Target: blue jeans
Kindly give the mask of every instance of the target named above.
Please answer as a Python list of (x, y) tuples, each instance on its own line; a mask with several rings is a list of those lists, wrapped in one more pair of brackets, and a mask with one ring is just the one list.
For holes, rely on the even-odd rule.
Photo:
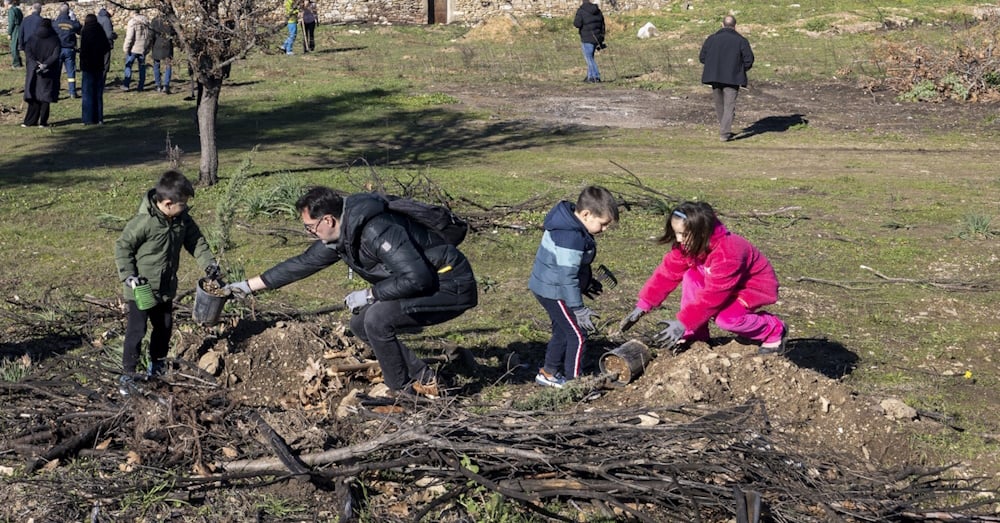
[(284, 49), (287, 54), (291, 54), (293, 51), (293, 47), (297, 32), (297, 22), (288, 22), (288, 36), (284, 43)]
[(161, 80), (161, 60), (154, 60), (153, 68), (154, 78), (154, 82), (157, 87), (169, 88), (172, 74), (172, 59), (166, 57), (163, 61), (163, 68), (162, 83)]
[(587, 63), (587, 79), (600, 79), (600, 74), (594, 57), (595, 53), (595, 43), (582, 42), (582, 49), (584, 57)]
[(75, 59), (76, 50), (72, 48), (61, 48), (60, 53), (60, 60), (63, 64), (67, 77), (68, 87), (68, 91), (71, 97), (77, 97), (75, 77), (76, 66)]
[(128, 88), (131, 81), (132, 73), (131, 69), (134, 62), (138, 61), (138, 84), (136, 90), (138, 91), (142, 91), (144, 86), (146, 73), (144, 64), (145, 58), (143, 54), (128, 53), (125, 63), (124, 72), (123, 87)]
[(103, 123), (103, 95), (105, 84), (103, 71), (95, 72), (82, 71), (82, 123), (87, 124)]

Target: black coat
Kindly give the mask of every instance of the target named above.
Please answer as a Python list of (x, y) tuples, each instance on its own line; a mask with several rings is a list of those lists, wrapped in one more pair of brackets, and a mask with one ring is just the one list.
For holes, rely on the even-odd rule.
[(603, 15), (598, 6), (588, 2), (584, 2), (578, 9), (575, 16), (573, 24), (579, 31), (581, 42), (586, 43), (600, 44), (604, 42), (605, 34), (605, 23)]
[[(26, 78), (24, 92), (24, 99), (30, 101), (56, 103), (59, 97), (60, 79), (61, 73), (59, 67), (60, 41), (49, 22), (43, 21), (28, 43), (25, 50), (26, 62)], [(39, 65), (44, 65), (45, 71), (40, 73)]]
[(20, 48), (22, 51), (26, 49), (27, 44), (37, 31), (43, 18), (37, 13), (33, 13), (24, 17), (21, 24), (21, 35)]
[(436, 234), (402, 215), (389, 212), (385, 198), (371, 193), (358, 193), (344, 199), (344, 213), (340, 218), (341, 238), (332, 245), (317, 240), (302, 254), (282, 262), (263, 273), (261, 277), (268, 288), (278, 288), (311, 275), (342, 259), (359, 276), (371, 284), (373, 297), (379, 301), (399, 300), (404, 313), (439, 311), (465, 311), (478, 303), (477, 287), (470, 263), (456, 247), (445, 242)]
[(706, 39), (699, 54), (699, 60), (704, 65), (701, 83), (715, 85), (746, 86), (748, 82), (746, 72), (752, 68), (754, 61), (754, 56), (748, 41), (734, 29), (724, 27)]
[(174, 51), (173, 38), (175, 33), (172, 27), (163, 16), (158, 16), (152, 21), (151, 26), (154, 36), (152, 51), (151, 55), (153, 60), (162, 60), (166, 58), (173, 58)]
[(108, 40), (104, 29), (99, 22), (94, 22), (89, 24), (85, 24), (82, 30), (80, 41), (80, 70), (92, 73), (104, 73), (104, 56), (111, 49), (111, 45)]

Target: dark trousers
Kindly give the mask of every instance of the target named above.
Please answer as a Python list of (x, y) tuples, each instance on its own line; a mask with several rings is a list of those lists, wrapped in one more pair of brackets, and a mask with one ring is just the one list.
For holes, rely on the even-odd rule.
[(582, 360), (585, 350), (587, 336), (585, 331), (578, 326), (575, 315), (564, 301), (545, 298), (535, 294), (536, 298), (546, 311), (551, 321), (552, 336), (547, 346), (544, 367), (547, 372), (554, 375), (561, 372), (568, 379), (578, 378), (582, 371)]
[(23, 124), (28, 126), (43, 125), (43, 126), (48, 125), (50, 110), (50, 103), (31, 100), (27, 100), (27, 107)]
[(360, 309), (358, 313), (352, 316), (350, 324), (352, 332), (373, 349), (383, 374), (384, 382), (389, 389), (397, 391), (418, 380), (422, 383), (430, 383), (435, 377), (434, 371), (412, 351), (403, 345), (397, 338), (397, 333), (402, 330), (439, 324), (459, 316), (463, 311), (424, 312), (408, 314), (403, 312), (399, 301), (384, 301), (371, 304)]
[(95, 124), (103, 122), (103, 95), (105, 86), (103, 72), (99, 71), (82, 71), (82, 123), (87, 124)]
[(720, 138), (730, 138), (732, 135), (732, 125), (734, 117), (736, 101), (739, 91), (739, 86), (725, 85), (713, 85), (713, 96), (716, 114), (719, 122)]
[(311, 23), (304, 23), (304, 40), (303, 40), (305, 49), (307, 52), (315, 50), (315, 39), (314, 34), (316, 25), (315, 21)]
[(126, 375), (135, 373), (139, 358), (142, 341), (147, 331), (147, 321), (152, 327), (149, 345), (150, 359), (154, 361), (163, 360), (167, 356), (172, 328), (172, 301), (158, 303), (153, 308), (143, 311), (138, 308), (135, 301), (127, 301), (127, 324), (123, 352), (123, 371)]

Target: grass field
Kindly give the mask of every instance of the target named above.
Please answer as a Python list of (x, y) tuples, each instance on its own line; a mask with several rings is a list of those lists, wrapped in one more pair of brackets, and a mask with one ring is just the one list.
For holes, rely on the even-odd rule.
[[(906, 104), (881, 106), (840, 129), (814, 118), (800, 127), (720, 147), (701, 119), (652, 129), (546, 124), (463, 101), (460, 92), (578, 93), (584, 68), (570, 20), (522, 18), (474, 27), (320, 26), (317, 53), (291, 56), (262, 53), (236, 65), (222, 92), (219, 112), (220, 184), (199, 188), (191, 212), (218, 246), (223, 235), (232, 238), (221, 259), (234, 274), (253, 275), (302, 250), (308, 241), (287, 209), (290, 196), (311, 183), (363, 191), (375, 172), (384, 180), (430, 180), (458, 200), (457, 210), (509, 205), (536, 198), (543, 203), (500, 220), (462, 245), (482, 282), (480, 306), (463, 317), (461, 326), (444, 325), (431, 332), (476, 351), (545, 341), (547, 325), (525, 286), (545, 210), (559, 199), (572, 198), (588, 183), (604, 184), (633, 203), (620, 224), (599, 239), (599, 260), (613, 268), (623, 282), (601, 305), (605, 322), (615, 321), (631, 309), (635, 293), (663, 254), (651, 239), (663, 230), (663, 207), (650, 204), (611, 159), (633, 171), (644, 184), (676, 200), (697, 199), (713, 203), (729, 226), (758, 245), (774, 264), (782, 283), (783, 299), (774, 309), (790, 323), (793, 338), (834, 340), (859, 357), (858, 367), (843, 379), (859, 393), (900, 397), (913, 407), (952, 416), (966, 431), (914, 438), (930, 462), (970, 461), (986, 474), (1000, 473), (997, 449), (1000, 324), (996, 310), (1000, 245), (1000, 173), (997, 169), (1000, 115), (996, 105), (950, 104), (941, 121), (914, 121), (906, 129), (882, 127), (884, 114), (910, 111)], [(167, 145), (179, 147), (182, 172), (197, 177), (198, 141), (193, 102), (185, 99), (187, 74), (179, 67), (172, 96), (109, 90), (105, 98), (106, 126), (79, 125), (79, 104), (65, 98), (53, 106), (52, 129), (20, 129), (21, 71), (0, 70), (0, 294), (0, 342), (12, 348), (43, 320), (23, 317), (19, 302), (75, 304), (83, 294), (112, 299), (118, 292), (112, 245), (143, 193), (169, 165)], [(648, 91), (684, 97), (699, 94), (697, 50), (722, 13), (733, 8), (759, 59), (751, 80), (801, 91), (805, 100), (814, 85), (838, 83), (849, 97), (867, 96), (854, 82), (880, 74), (870, 55), (883, 42), (946, 45), (968, 18), (972, 2), (910, 1), (877, 8), (870, 2), (803, 2), (794, 6), (712, 0), (686, 12), (677, 8), (653, 14), (609, 14), (609, 51), (599, 56), (609, 89)], [(337, 302), (358, 284), (340, 267), (262, 298), (311, 307)], [(893, 17), (922, 22), (896, 32), (839, 31), (834, 28)], [(660, 37), (644, 42), (631, 36), (647, 20), (660, 27)], [(187, 258), (181, 266), (181, 284), (191, 286), (199, 274)], [(235, 209), (236, 226), (221, 231), (219, 214)], [(233, 182), (245, 161), (247, 178)]]

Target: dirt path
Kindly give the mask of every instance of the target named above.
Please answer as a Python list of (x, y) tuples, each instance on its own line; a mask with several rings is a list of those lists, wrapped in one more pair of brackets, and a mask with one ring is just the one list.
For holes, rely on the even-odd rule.
[[(929, 130), (977, 130), (998, 124), (983, 117), (1000, 111), (998, 104), (918, 104), (897, 102), (894, 93), (866, 91), (842, 84), (827, 84), (790, 87), (774, 84), (755, 84), (742, 91), (737, 106), (737, 126), (753, 126), (756, 133), (780, 130), (804, 121), (814, 128), (832, 131), (851, 131), (875, 129), (885, 132), (919, 133)], [(623, 89), (609, 83), (598, 86), (590, 85), (569, 91), (538, 87), (477, 90), (458, 88), (447, 90), (467, 107), (492, 111), (494, 118), (528, 120), (551, 124), (643, 129), (690, 126), (712, 126), (714, 122), (709, 89), (700, 87), (673, 91), (647, 91)]]

